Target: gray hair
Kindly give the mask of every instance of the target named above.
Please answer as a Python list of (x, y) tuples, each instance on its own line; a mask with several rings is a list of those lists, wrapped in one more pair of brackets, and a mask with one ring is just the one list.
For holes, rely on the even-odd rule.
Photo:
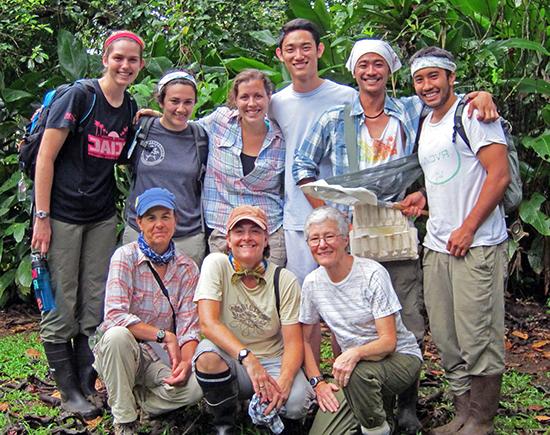
[(304, 228), (304, 232), (306, 240), (308, 239), (309, 235), (309, 229), (312, 224), (319, 224), (323, 223), (328, 220), (336, 222), (339, 232), (346, 237), (349, 233), (349, 223), (347, 219), (342, 212), (333, 207), (327, 206), (323, 206), (313, 210), (313, 211), (308, 217), (305, 224)]

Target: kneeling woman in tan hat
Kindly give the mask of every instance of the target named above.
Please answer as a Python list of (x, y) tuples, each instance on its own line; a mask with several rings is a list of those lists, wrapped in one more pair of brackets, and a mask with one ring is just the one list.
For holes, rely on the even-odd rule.
[(200, 342), (194, 357), (195, 373), (214, 418), (214, 424), (219, 434), (230, 432), (234, 420), (238, 399), (251, 399), (249, 413), (254, 423), (268, 425), (275, 434), (283, 430), (279, 416), (297, 420), (305, 415), (314, 396), (312, 389), (300, 368), (303, 360), (302, 330), (299, 322), (300, 288), (294, 275), (285, 269), (280, 269), (266, 260), (269, 252), (266, 214), (259, 207), (243, 206), (234, 209), (229, 218), (227, 226), (227, 242), (230, 254), (212, 253), (204, 261), (194, 300), (198, 303), (200, 328), (206, 338)]

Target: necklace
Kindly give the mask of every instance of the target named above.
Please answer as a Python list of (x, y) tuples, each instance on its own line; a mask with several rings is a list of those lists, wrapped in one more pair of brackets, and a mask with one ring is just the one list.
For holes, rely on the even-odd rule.
[(370, 119), (375, 119), (377, 118), (384, 113), (384, 107), (378, 114), (374, 116), (370, 116), (365, 113), (364, 114), (365, 118)]

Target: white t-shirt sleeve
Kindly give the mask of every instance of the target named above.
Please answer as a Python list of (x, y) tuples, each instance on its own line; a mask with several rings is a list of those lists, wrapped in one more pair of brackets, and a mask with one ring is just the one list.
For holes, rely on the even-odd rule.
[(319, 313), (313, 301), (312, 294), (316, 286), (315, 281), (313, 277), (314, 272), (306, 277), (302, 286), (301, 298), (300, 311), (299, 319), (301, 323), (306, 324), (315, 324), (319, 322), (320, 318)]
[(462, 115), (462, 120), (472, 150), (476, 155), (482, 147), (495, 143), (506, 145), (506, 140), (504, 132), (502, 128), (500, 120), (489, 123), (484, 123), (477, 120), (477, 110), (475, 110), (471, 118), (467, 117), (468, 106), (466, 106)]
[(389, 274), (381, 265), (380, 268), (373, 272), (368, 287), (368, 296), (370, 305), (372, 309), (373, 318), (377, 319), (385, 317), (395, 313), (401, 310), (401, 305), (393, 288)]

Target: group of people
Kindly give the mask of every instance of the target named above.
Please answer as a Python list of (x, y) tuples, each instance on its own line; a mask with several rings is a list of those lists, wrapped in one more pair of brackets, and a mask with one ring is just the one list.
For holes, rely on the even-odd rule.
[[(114, 32), (105, 42), (103, 52), (104, 75), (93, 83), (98, 100), (90, 120), (80, 127), (86, 108), (86, 90), (76, 86), (53, 103), (37, 159), (32, 247), (48, 254), (57, 308), (42, 317), (41, 335), (48, 362), (61, 394), (63, 408), (88, 418), (100, 414), (103, 405), (94, 388), (98, 372), (105, 383), (117, 433), (134, 433), (140, 415), (157, 415), (204, 399), (218, 434), (231, 433), (240, 401), (250, 399), (247, 410), (253, 422), (280, 434), (286, 419), (301, 419), (319, 405), (310, 434), (390, 434), (395, 428), (393, 412), (397, 403), (397, 427), (408, 434), (422, 429), (415, 413), (424, 334), (422, 287), (431, 329), (454, 398), (455, 416), (447, 425), (431, 429), (432, 433), (492, 434), (504, 364), (504, 288), (506, 268), (506, 227), (500, 203), (509, 181), (506, 143), (490, 93), (473, 92), (462, 119), (470, 144), (453, 133), (455, 108), (462, 96), (455, 95), (456, 65), (450, 53), (437, 47), (422, 48), (409, 62), (416, 96), (393, 99), (385, 90), (389, 78), (402, 64), (389, 43), (372, 39), (356, 41), (346, 65), (357, 82), (358, 91), (319, 77), (316, 65), (324, 50), (318, 30), (308, 20), (296, 19), (283, 25), (276, 54), (293, 79), (291, 84), (275, 94), (267, 76), (258, 70), (243, 70), (233, 81), (226, 105), (197, 121), (190, 121), (197, 98), (197, 81), (187, 70), (168, 71), (157, 84), (157, 99), (163, 113), (143, 112), (137, 128), (132, 125), (137, 108), (126, 90), (144, 65), (142, 38), (129, 31)], [(430, 204), (423, 260), (381, 263), (349, 254), (349, 215), (302, 193), (300, 184), (350, 172), (345, 116), (351, 118), (359, 169), (367, 169), (418, 151), (426, 189), (397, 197), (406, 216), (418, 216)], [(130, 165), (132, 177), (122, 246), (117, 249), (113, 167), (116, 162)], [(335, 358), (330, 380), (320, 370), (320, 321), (331, 328)]]

